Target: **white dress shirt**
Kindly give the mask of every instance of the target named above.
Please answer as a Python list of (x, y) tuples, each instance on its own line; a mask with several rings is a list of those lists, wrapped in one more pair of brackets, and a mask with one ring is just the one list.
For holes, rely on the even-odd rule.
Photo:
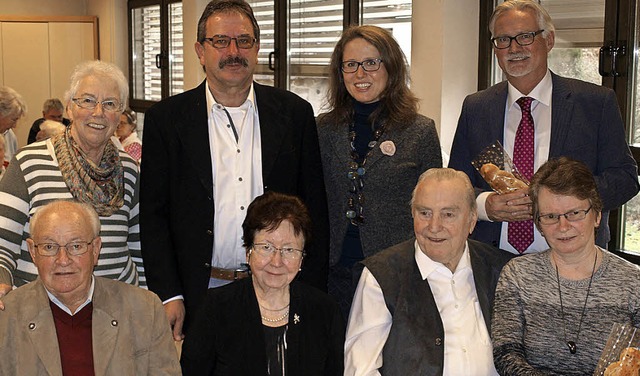
[(49, 300), (65, 312), (71, 316), (73, 316), (83, 308), (87, 305), (92, 302), (92, 299), (95, 287), (95, 278), (96, 277), (92, 276), (92, 280), (88, 294), (87, 299), (73, 312), (56, 297), (45, 287), (45, 290), (48, 296)]
[[(550, 150), (552, 105), (552, 80), (550, 70), (534, 89), (527, 95), (521, 93), (512, 85), (508, 82), (508, 93), (506, 105), (503, 147), (509, 156), (513, 157), (515, 137), (522, 115), (521, 108), (515, 103), (520, 97), (527, 96), (534, 99), (531, 106), (531, 113), (534, 120), (535, 143), (534, 148), (534, 172), (548, 160)], [(549, 248), (547, 242), (534, 225), (534, 240), (525, 253), (541, 252)], [(508, 241), (508, 222), (503, 222), (501, 232), (499, 248), (503, 249), (515, 254), (520, 254)], [(487, 198), (491, 192), (485, 192), (477, 196), (478, 214), (480, 220), (489, 220), (485, 206)]]
[[(246, 101), (239, 107), (225, 107), (217, 103), (206, 84), (209, 134), (214, 190), (214, 240), (212, 262), (212, 266), (228, 269), (236, 269), (246, 262), (246, 252), (242, 245), (242, 224), (245, 218), (247, 208), (253, 199), (264, 192), (262, 172), (262, 158), (259, 120), (253, 87), (252, 85)], [(237, 133), (237, 142), (233, 127)], [(231, 116), (232, 122), (228, 121)]]
[[(440, 314), (444, 329), (444, 362), (443, 375), (497, 375), (493, 362), (492, 347), (490, 338), (478, 300), (470, 260), (468, 243), (454, 274), (445, 266), (432, 260), (422, 252), (416, 241), (415, 246), (415, 259), (423, 279), (427, 279)], [(357, 287), (350, 313), (345, 342), (345, 375), (378, 375), (383, 363), (382, 351), (388, 337), (393, 319), (385, 303), (384, 296), (380, 286), (369, 270), (365, 267)]]

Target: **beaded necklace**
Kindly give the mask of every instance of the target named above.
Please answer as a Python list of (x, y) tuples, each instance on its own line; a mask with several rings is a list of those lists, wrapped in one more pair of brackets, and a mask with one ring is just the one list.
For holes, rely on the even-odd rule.
[(349, 141), (351, 150), (350, 153), (351, 161), (348, 162), (348, 169), (347, 176), (351, 184), (349, 191), (351, 195), (348, 199), (348, 209), (346, 213), (346, 218), (356, 227), (364, 222), (364, 217), (363, 206), (365, 201), (363, 192), (364, 186), (364, 177), (366, 173), (366, 163), (373, 151), (384, 131), (384, 124), (373, 132), (373, 137), (367, 146), (367, 152), (361, 162), (358, 162), (359, 155), (356, 150), (355, 141), (357, 134), (355, 130), (355, 123), (351, 122), (349, 129)]

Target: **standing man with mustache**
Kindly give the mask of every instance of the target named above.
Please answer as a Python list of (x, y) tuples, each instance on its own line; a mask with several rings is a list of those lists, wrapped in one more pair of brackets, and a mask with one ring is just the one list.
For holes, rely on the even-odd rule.
[(249, 275), (241, 235), (246, 209), (254, 198), (269, 190), (299, 196), (308, 207), (314, 225), (313, 240), (306, 249), (307, 257), (301, 271), (301, 279), (326, 291), (328, 259), (328, 228), (327, 209), (318, 141), (313, 111), (309, 103), (287, 91), (261, 85), (253, 81), (253, 73), (258, 61), (260, 30), (250, 6), (244, 0), (213, 0), (206, 7), (199, 21), (195, 49), (207, 79), (196, 88), (161, 101), (146, 112), (144, 128), (140, 219), (143, 254), (149, 288), (160, 296), (173, 329), (174, 340), (180, 340), (188, 330), (188, 324), (199, 306), (208, 288), (218, 287)]
[(626, 141), (624, 127), (614, 92), (608, 88), (573, 79), (561, 77), (548, 70), (547, 57), (554, 45), (555, 28), (549, 14), (536, 0), (510, 0), (501, 4), (494, 10), (489, 24), (495, 56), (507, 80), (467, 97), (464, 102), (452, 148), (449, 166), (467, 173), (476, 189), (479, 219), (472, 237), (516, 254), (544, 251), (550, 247), (532, 223), (531, 204), (527, 189), (499, 195), (493, 192), (470, 162), (486, 147), (499, 140), (513, 160), (520, 172), (528, 178), (548, 159), (564, 156), (579, 160), (588, 165), (595, 177), (604, 206), (596, 243), (605, 249), (610, 238), (608, 223), (609, 211), (623, 205), (639, 191), (637, 168)]

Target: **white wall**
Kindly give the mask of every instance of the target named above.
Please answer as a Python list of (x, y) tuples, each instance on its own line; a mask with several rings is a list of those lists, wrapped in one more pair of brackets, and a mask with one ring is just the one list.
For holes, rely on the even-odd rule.
[(413, 4), (412, 61), (411, 67), (412, 89), (421, 100), (420, 107), (421, 113), (435, 120), (439, 133), (446, 165), (447, 160), (464, 97), (477, 90), (478, 31), (479, 7), (478, 0), (438, 0), (420, 1), (416, 0)]

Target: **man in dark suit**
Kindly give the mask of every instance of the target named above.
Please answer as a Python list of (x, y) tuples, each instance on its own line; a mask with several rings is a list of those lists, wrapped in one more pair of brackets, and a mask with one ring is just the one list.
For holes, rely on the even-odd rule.
[(546, 10), (533, 0), (510, 0), (498, 6), (491, 17), (489, 26), (496, 56), (507, 81), (467, 97), (464, 102), (452, 148), (449, 166), (467, 173), (476, 189), (480, 221), (472, 237), (514, 253), (537, 252), (547, 249), (548, 245), (540, 233), (530, 223), (530, 245), (518, 247), (510, 239), (510, 226), (518, 227), (513, 223), (532, 220), (531, 203), (526, 189), (499, 195), (493, 192), (470, 162), (486, 147), (500, 140), (509, 156), (522, 149), (516, 146), (523, 112), (518, 102), (521, 97), (531, 97), (530, 110), (534, 126), (533, 135), (534, 140), (532, 173), (549, 158), (565, 156), (579, 160), (588, 165), (595, 177), (604, 205), (601, 224), (595, 242), (605, 248), (610, 238), (608, 224), (609, 211), (618, 207), (634, 196), (639, 191), (637, 168), (626, 141), (624, 127), (614, 92), (606, 88), (577, 80), (559, 77), (548, 70), (547, 57), (554, 44), (554, 26)]
[(248, 275), (241, 236), (241, 225), (250, 202), (265, 191), (270, 190), (299, 196), (308, 207), (314, 223), (314, 237), (307, 251), (309, 256), (302, 268), (301, 279), (326, 291), (328, 230), (326, 202), (315, 122), (310, 104), (292, 93), (253, 82), (253, 72), (256, 65), (260, 39), (259, 28), (249, 4), (241, 0), (210, 1), (198, 24), (198, 40), (195, 44), (196, 52), (206, 73), (206, 81), (196, 88), (162, 101), (145, 113), (144, 156), (141, 169), (140, 226), (147, 285), (163, 299), (176, 341), (182, 338), (183, 324), (188, 333), (188, 322), (199, 306), (208, 288), (217, 287)]
[(465, 173), (451, 169), (432, 168), (421, 175), (412, 195), (411, 209), (414, 223), (415, 239), (398, 244), (364, 260), (364, 268), (353, 301), (345, 343), (345, 375), (371, 375), (375, 374), (398, 375), (495, 375), (491, 342), (489, 337), (494, 293), (501, 269), (513, 255), (485, 244), (466, 239), (475, 226), (477, 217), (474, 189)]

